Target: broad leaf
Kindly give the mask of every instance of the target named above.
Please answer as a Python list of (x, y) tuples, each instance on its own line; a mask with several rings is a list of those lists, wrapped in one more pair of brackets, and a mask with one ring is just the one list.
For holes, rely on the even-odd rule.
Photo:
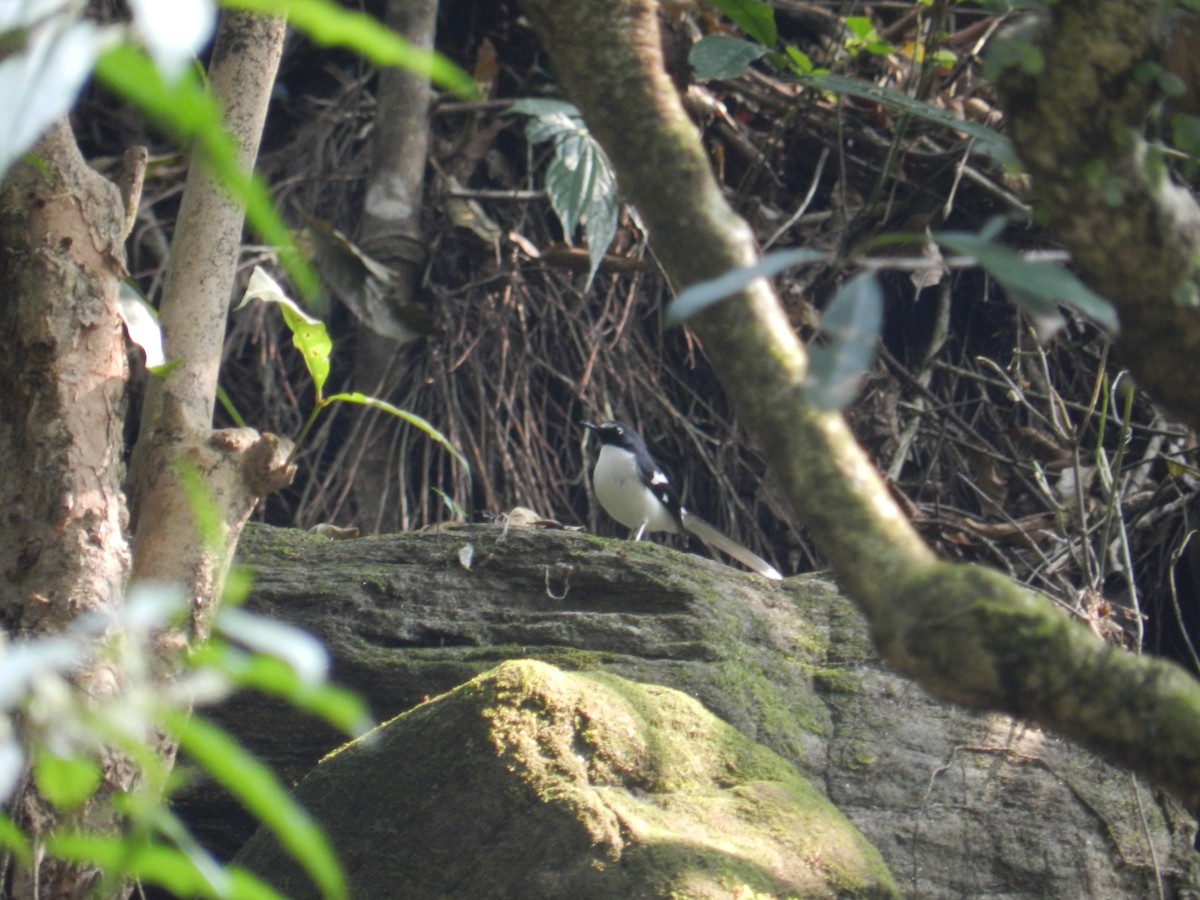
[(329, 655), (323, 644), (310, 634), (288, 623), (250, 613), (235, 607), (220, 609), (214, 626), (226, 637), (253, 651), (272, 656), (286, 663), (303, 683), (314, 686), (325, 683), (329, 667)]
[(321, 320), (311, 316), (283, 291), (282, 287), (260, 267), (256, 266), (252, 272), (243, 299), (234, 310), (239, 310), (255, 299), (278, 304), (288, 328), (292, 333), (294, 346), (299, 350), (313, 379), (318, 397), (322, 395), (323, 388), (330, 372), (330, 356), (332, 352), (332, 341), (324, 324)]
[(73, 22), (62, 16), (55, 16), (35, 26), (35, 21), (12, 17), (10, 8), (0, 13), (7, 28), (31, 27), (23, 46), (0, 61), (0, 157), (0, 177), (4, 174), (12, 163), (29, 149), (51, 124), (63, 116), (73, 104), (110, 32), (99, 29), (94, 23), (86, 21)]
[(758, 278), (771, 277), (795, 265), (828, 260), (828, 254), (805, 248), (769, 252), (757, 263), (751, 266), (733, 269), (715, 278), (690, 286), (678, 295), (666, 310), (665, 321), (668, 327), (682, 323), (715, 303), (741, 291)]
[(969, 233), (945, 232), (933, 234), (933, 239), (941, 245), (957, 253), (972, 257), (1005, 288), (1011, 300), (1024, 310), (1039, 318), (1057, 315), (1056, 307), (1060, 304), (1076, 310), (1113, 334), (1119, 330), (1119, 323), (1115, 309), (1109, 302), (1090, 290), (1070, 271), (1058, 265), (1028, 261), (1015, 251), (984, 236)]
[(895, 52), (895, 48), (881, 37), (868, 17), (847, 17), (844, 21), (844, 25), (854, 36), (846, 41), (846, 48), (852, 52), (865, 52), (875, 55), (887, 55)]
[(134, 840), (124, 836), (104, 837), (93, 834), (59, 833), (51, 836), (47, 842), (47, 851), (54, 857), (72, 862), (92, 863), (111, 876), (134, 877), (140, 882), (165, 888), (172, 896), (210, 898), (224, 900), (284, 900), (281, 895), (246, 871), (235, 867), (229, 867), (214, 873), (202, 871), (189, 855), (175, 848), (145, 840)]
[(123, 281), (119, 287), (118, 300), (118, 309), (129, 339), (143, 350), (145, 357), (145, 365), (149, 370), (165, 365), (166, 361), (164, 354), (162, 332), (158, 322), (157, 315), (153, 308), (129, 281)]
[(34, 779), (39, 792), (52, 804), (62, 811), (72, 810), (80, 806), (95, 793), (102, 780), (102, 770), (96, 760), (73, 756), (64, 757), (51, 752), (42, 752), (36, 756), (33, 768)]
[(773, 48), (776, 42), (777, 34), (774, 11), (770, 4), (756, 0), (707, 0), (711, 5), (718, 9), (750, 36), (769, 49)]
[[(0, 846), (11, 852), (13, 856), (24, 866), (29, 867), (33, 856), (29, 840), (18, 826), (5, 813), (0, 813)], [(6, 796), (0, 792), (0, 800), (5, 800)]]
[(856, 398), (863, 378), (872, 367), (882, 322), (882, 295), (874, 274), (867, 272), (856, 276), (846, 283), (830, 303), (821, 318), (821, 333), (829, 340), (825, 345), (812, 344), (809, 349), (809, 368), (805, 383), (805, 396), (809, 403), (819, 409), (830, 411), (843, 409)]
[(352, 693), (331, 684), (314, 685), (299, 677), (291, 665), (278, 658), (248, 653), (221, 642), (212, 642), (197, 650), (190, 661), (194, 666), (213, 667), (237, 687), (254, 689), (266, 694), (281, 698), (296, 708), (318, 717), (352, 737), (363, 735), (374, 726), (362, 701)]
[(768, 52), (768, 47), (730, 36), (716, 34), (703, 37), (691, 47), (688, 58), (696, 79), (700, 81), (719, 79), (733, 79), (745, 75), (749, 64), (760, 58)]
[(129, 5), (134, 15), (134, 23), (156, 65), (167, 80), (175, 79), (200, 51), (211, 37), (216, 21), (216, 7), (213, 0), (173, 0), (169, 4), (158, 0), (129, 0)]
[(577, 109), (572, 105), (561, 101), (529, 99), (515, 102), (507, 111), (531, 116), (526, 125), (526, 135), (531, 143), (553, 142), (553, 156), (547, 168), (545, 183), (550, 202), (563, 227), (565, 240), (570, 243), (577, 228), (582, 225), (587, 238), (590, 266), (587, 280), (590, 284), (616, 232), (619, 210), (619, 201), (615, 174), (601, 147), (592, 137)]
[(21, 702), (34, 683), (53, 673), (64, 674), (81, 665), (87, 657), (88, 651), (82, 641), (61, 635), (53, 635), (34, 640), (17, 641), (7, 644), (0, 656), (0, 711), (13, 709)]

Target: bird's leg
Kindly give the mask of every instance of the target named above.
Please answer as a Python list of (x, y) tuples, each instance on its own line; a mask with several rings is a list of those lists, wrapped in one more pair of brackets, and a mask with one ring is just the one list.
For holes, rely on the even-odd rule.
[(633, 541), (640, 541), (643, 536), (647, 526), (647, 523), (643, 522), (633, 535), (632, 538)]

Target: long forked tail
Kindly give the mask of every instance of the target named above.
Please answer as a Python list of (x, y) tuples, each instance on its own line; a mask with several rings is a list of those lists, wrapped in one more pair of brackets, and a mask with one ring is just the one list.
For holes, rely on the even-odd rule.
[(685, 529), (710, 547), (726, 554), (760, 575), (771, 580), (782, 580), (782, 574), (767, 562), (749, 550), (725, 535), (706, 522), (687, 511), (682, 510), (682, 524)]

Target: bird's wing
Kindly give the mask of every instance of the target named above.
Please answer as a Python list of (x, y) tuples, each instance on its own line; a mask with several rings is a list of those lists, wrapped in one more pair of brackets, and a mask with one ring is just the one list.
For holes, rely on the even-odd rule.
[(649, 466), (643, 465), (644, 460), (639, 457), (639, 475), (647, 487), (666, 508), (678, 527), (683, 525), (682, 517), (684, 513), (674, 488), (665, 472), (656, 464)]

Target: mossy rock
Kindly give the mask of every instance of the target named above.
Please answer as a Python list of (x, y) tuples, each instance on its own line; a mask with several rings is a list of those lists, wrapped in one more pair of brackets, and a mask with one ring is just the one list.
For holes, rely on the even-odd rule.
[[(349, 876), (351, 897), (474, 897), (571, 898), (896, 897), (893, 880), (877, 851), (788, 761), (743, 736), (684, 693), (599, 672), (569, 673), (542, 662), (526, 660), (506, 663), (402, 715), (327, 757), (301, 784), (298, 797), (332, 836)], [(258, 832), (237, 859), (291, 897), (317, 896), (300, 869), (265, 831)]]

